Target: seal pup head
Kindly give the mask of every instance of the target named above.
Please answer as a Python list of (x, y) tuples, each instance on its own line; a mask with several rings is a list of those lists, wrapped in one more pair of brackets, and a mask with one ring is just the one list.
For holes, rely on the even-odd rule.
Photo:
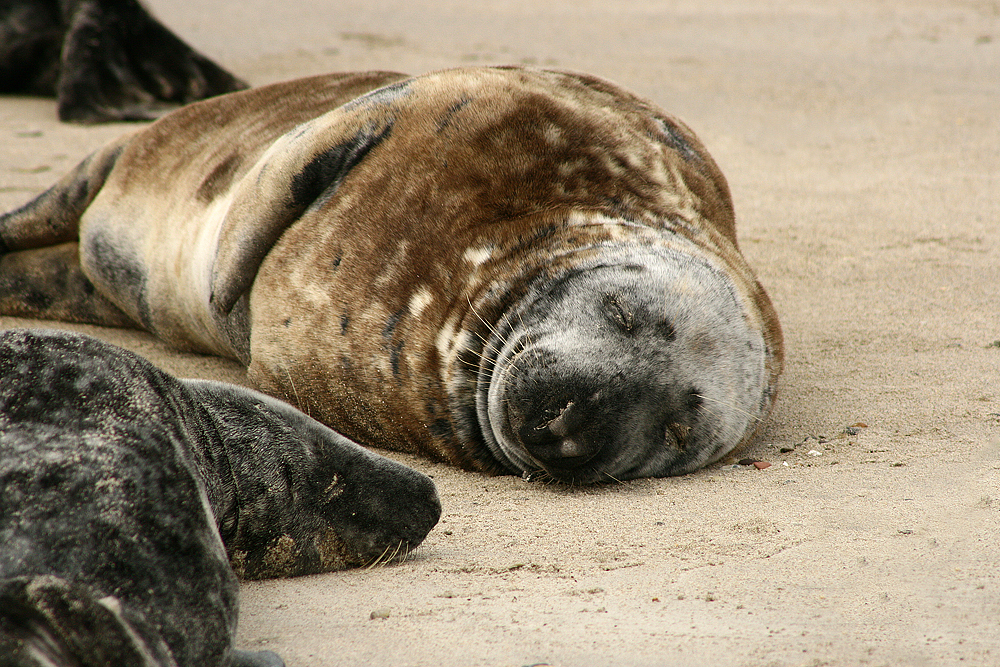
[[(432, 479), (397, 462), (367, 450), (282, 401), (246, 388), (208, 380), (181, 380), (212, 419), (220, 439), (206, 439), (206, 453), (213, 466), (209, 479), (209, 493), (221, 534), (234, 569), (241, 578), (253, 579), (309, 574), (385, 562), (405, 556), (421, 543), (440, 518), (441, 504)], [(223, 482), (213, 486), (214, 478)]]
[(275, 667), (282, 663), (273, 653), (234, 651), (238, 588), (234, 567), (243, 577), (292, 576), (385, 560), (419, 543), (440, 517), (440, 503), (432, 481), (414, 470), (365, 450), (285, 404), (242, 387), (207, 381), (175, 379), (134, 353), (76, 333), (11, 330), (0, 334), (0, 665), (233, 665), (237, 667)]
[(528, 478), (539, 476), (573, 484), (684, 474), (717, 460), (748, 440), (770, 407), (773, 391), (769, 376), (766, 341), (728, 275), (705, 257), (668, 248), (636, 248), (592, 261), (538, 287), (500, 319), (484, 349), (478, 375), (477, 406), (485, 440), (496, 457)]

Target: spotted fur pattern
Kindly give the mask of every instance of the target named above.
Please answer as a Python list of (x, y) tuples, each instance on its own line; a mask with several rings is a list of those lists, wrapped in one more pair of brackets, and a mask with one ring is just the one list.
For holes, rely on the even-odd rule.
[(77, 334), (12, 330), (0, 334), (0, 579), (0, 663), (7, 665), (157, 665), (168, 666), (281, 665), (275, 656), (231, 651), (237, 617), (237, 576), (256, 578), (321, 572), (393, 557), (419, 544), (438, 518), (441, 509), (432, 482), (423, 475), (362, 449), (285, 404), (251, 390), (212, 382), (174, 379), (135, 354)]
[[(772, 406), (782, 363), (781, 331), (771, 303), (737, 248), (733, 207), (725, 178), (692, 131), (660, 108), (602, 79), (573, 73), (512, 67), (452, 69), (412, 78), (392, 73), (333, 75), (291, 82), (191, 105), (128, 139), (80, 221), (82, 272), (130, 318), (175, 345), (241, 359), (256, 387), (283, 398), (360, 443), (426, 454), (474, 470), (531, 474), (539, 471), (572, 483), (688, 472), (747, 443)], [(48, 243), (31, 237), (49, 194), (0, 221), (0, 235), (14, 250)], [(610, 417), (616, 433), (590, 426)], [(582, 322), (573, 307), (604, 319)], [(507, 410), (536, 401), (543, 411)], [(540, 390), (569, 383), (574, 391)]]

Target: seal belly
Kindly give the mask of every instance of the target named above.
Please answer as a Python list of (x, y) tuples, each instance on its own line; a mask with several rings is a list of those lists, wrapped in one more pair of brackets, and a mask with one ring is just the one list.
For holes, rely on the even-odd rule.
[(102, 192), (81, 219), (81, 263), (85, 272), (95, 285), (140, 325), (179, 348), (236, 358), (240, 356), (232, 340), (249, 337), (249, 332), (224, 332), (209, 308), (212, 269), (222, 222), (231, 197), (220, 197), (200, 206), (198, 201), (180, 205), (168, 199), (130, 203), (135, 197), (113, 195)]

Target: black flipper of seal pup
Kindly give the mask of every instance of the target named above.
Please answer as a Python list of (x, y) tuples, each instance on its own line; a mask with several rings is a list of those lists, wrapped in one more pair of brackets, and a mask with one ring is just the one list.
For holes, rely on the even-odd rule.
[(198, 102), (165, 117), (96, 156), (89, 174), (120, 148), (104, 180), (72, 177), (0, 220), (0, 238), (14, 251), (0, 261), (0, 311), (43, 317), (63, 310), (87, 318), (44, 269), (53, 249), (48, 215), (65, 196), (74, 212), (83, 193), (98, 192), (79, 216), (79, 272), (129, 319), (175, 346), (241, 359), (255, 387), (295, 404), (357, 443), (425, 454), (472, 470), (552, 478), (571, 484), (682, 474), (723, 458), (749, 442), (773, 407), (784, 357), (781, 329), (769, 298), (738, 248), (732, 199), (724, 176), (694, 132), (664, 110), (607, 81), (582, 74), (514, 67), (470, 67), (406, 77), (391, 73), (339, 74), (287, 82)]
[(0, 92), (57, 95), (59, 120), (86, 123), (151, 119), (163, 113), (167, 105), (176, 105), (246, 88), (246, 84), (189, 46), (158, 21), (136, 0), (6, 0), (0, 3)]
[[(430, 479), (352, 444), (299, 412), (257, 392), (218, 383), (174, 379), (136, 355), (91, 338), (69, 333), (12, 330), (0, 334), (0, 575), (0, 657), (1, 665), (229, 665), (237, 612), (237, 573), (247, 577), (289, 576), (388, 559), (418, 544), (438, 519), (440, 506)], [(233, 665), (281, 664), (271, 656), (235, 652)]]

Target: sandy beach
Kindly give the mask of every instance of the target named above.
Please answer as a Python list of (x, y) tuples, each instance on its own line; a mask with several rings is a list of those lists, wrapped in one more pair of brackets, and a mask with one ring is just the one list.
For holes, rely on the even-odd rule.
[[(410, 457), (390, 455), (434, 477), (445, 509), (440, 523), (407, 562), (386, 567), (243, 584), (239, 646), (277, 651), (291, 667), (338, 665), (491, 667), (692, 666), (998, 665), (1000, 649), (1000, 3), (993, 0), (623, 0), (615, 3), (577, 0), (471, 2), (418, 0), (262, 2), (148, 0), (154, 13), (188, 42), (254, 85), (327, 71), (386, 69), (415, 73), (457, 65), (517, 63), (584, 71), (606, 77), (656, 102), (694, 128), (726, 174), (735, 199), (741, 248), (774, 301), (785, 333), (787, 362), (776, 410), (758, 441), (744, 455), (772, 463), (766, 469), (722, 463), (688, 476), (582, 489), (550, 487), (512, 477), (489, 478)], [(84, 127), (58, 123), (53, 99), (0, 97), (0, 210), (12, 209), (44, 189), (91, 151), (129, 128), (124, 125)], [(244, 382), (242, 368), (230, 361), (176, 352), (142, 332), (0, 318), (0, 328), (43, 325), (79, 330), (134, 350), (177, 375)]]

